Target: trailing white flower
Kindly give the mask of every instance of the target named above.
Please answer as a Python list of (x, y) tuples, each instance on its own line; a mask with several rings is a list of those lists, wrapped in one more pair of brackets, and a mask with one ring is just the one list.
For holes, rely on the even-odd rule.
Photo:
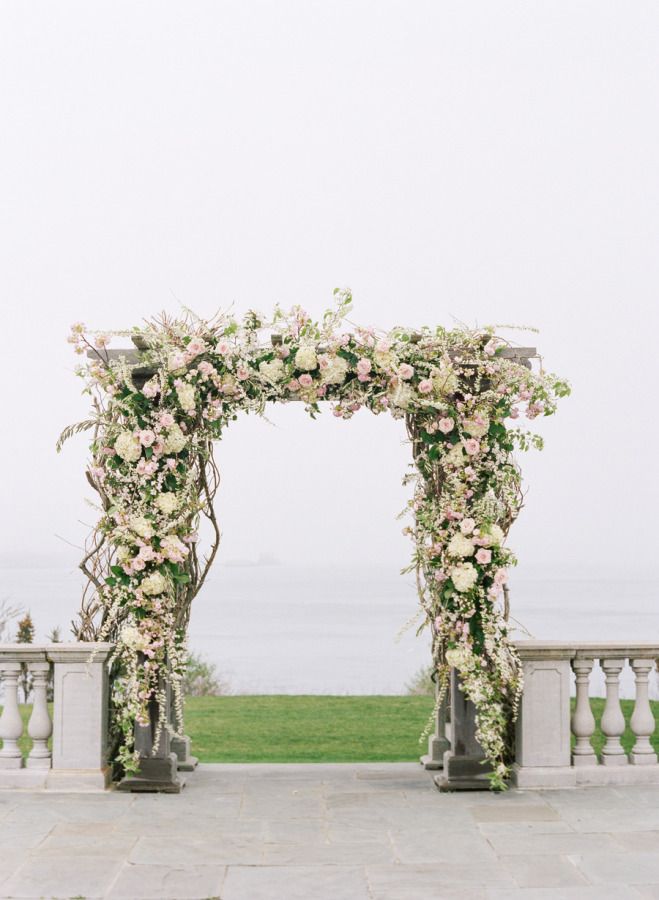
[(132, 432), (126, 431), (122, 431), (118, 436), (115, 442), (114, 449), (117, 454), (127, 462), (135, 462), (140, 458), (142, 450), (139, 440)]

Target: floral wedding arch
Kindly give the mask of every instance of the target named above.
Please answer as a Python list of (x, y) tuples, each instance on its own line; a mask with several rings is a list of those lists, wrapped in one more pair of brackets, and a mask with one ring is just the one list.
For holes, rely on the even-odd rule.
[[(533, 372), (523, 353), (495, 334), (493, 329), (395, 328), (385, 334), (346, 324), (352, 297), (348, 290), (336, 290), (334, 308), (317, 324), (299, 306), (286, 313), (277, 307), (269, 322), (250, 311), (241, 322), (226, 313), (207, 321), (188, 313), (179, 320), (165, 316), (127, 332), (112, 332), (112, 336), (130, 336), (139, 352), (107, 350), (110, 334), (88, 335), (83, 325), (74, 325), (69, 341), (89, 360), (78, 369), (93, 400), (91, 418), (65, 430), (58, 445), (77, 431), (94, 429), (87, 478), (100, 497), (100, 516), (81, 566), (89, 581), (74, 629), (79, 640), (110, 640), (116, 643), (112, 666), (112, 701), (115, 760), (126, 772), (135, 771), (139, 762), (134, 743), (134, 723), (147, 724), (155, 700), (158, 710), (157, 734), (167, 727), (164, 692), (171, 689), (182, 722), (181, 682), (186, 658), (186, 634), (192, 600), (201, 589), (221, 540), (212, 500), (220, 483), (212, 446), (240, 412), (262, 413), (267, 402), (302, 401), (313, 418), (321, 401), (332, 401), (334, 415), (347, 420), (363, 407), (405, 420), (414, 459), (405, 481), (414, 484), (407, 510), (414, 520), (406, 529), (414, 544), (410, 571), (416, 571), (422, 628), (431, 629), (433, 665), (441, 694), (446, 688), (450, 668), (457, 669), (464, 692), (476, 704), (476, 735), (492, 768), (492, 787), (504, 787), (510, 759), (509, 736), (522, 686), (519, 662), (507, 633), (506, 570), (517, 562), (505, 539), (522, 505), (521, 473), (512, 455), (514, 448), (542, 447), (541, 438), (513, 422), (555, 412), (557, 399), (570, 393), (566, 382), (542, 371)], [(197, 550), (200, 518), (209, 520), (213, 536), (206, 558)]]

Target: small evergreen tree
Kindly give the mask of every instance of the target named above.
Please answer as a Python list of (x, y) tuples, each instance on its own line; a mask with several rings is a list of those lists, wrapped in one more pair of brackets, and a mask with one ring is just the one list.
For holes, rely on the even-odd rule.
[[(35, 631), (34, 624), (28, 611), (18, 623), (16, 638), (16, 643), (29, 644), (34, 642)], [(32, 690), (32, 679), (26, 664), (22, 662), (21, 667), (21, 675), (19, 681), (19, 687), (23, 693), (23, 702), (27, 704)]]

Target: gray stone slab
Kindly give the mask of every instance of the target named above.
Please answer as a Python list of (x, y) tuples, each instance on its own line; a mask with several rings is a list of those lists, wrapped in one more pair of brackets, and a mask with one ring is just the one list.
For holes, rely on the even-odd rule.
[(475, 822), (535, 822), (558, 821), (560, 817), (557, 811), (546, 804), (511, 804), (504, 801), (496, 805), (479, 805), (471, 807), (470, 811)]
[(175, 867), (159, 865), (137, 865), (129, 864), (124, 866), (114, 884), (106, 897), (110, 900), (201, 900), (201, 898), (219, 898), (225, 875), (225, 868), (221, 866), (201, 865)]
[(393, 847), (384, 838), (382, 841), (327, 843), (268, 844), (264, 846), (263, 860), (265, 864), (288, 866), (313, 865), (318, 866), (344, 866), (393, 863), (396, 859)]
[(82, 897), (86, 900), (104, 897), (114, 882), (123, 864), (117, 860), (110, 860), (100, 856), (92, 857), (65, 855), (54, 857), (48, 856), (27, 858), (12, 876), (2, 883), (1, 889), (5, 897), (20, 898), (67, 898)]
[(566, 855), (579, 853), (600, 852), (614, 852), (621, 849), (609, 835), (598, 835), (569, 832), (567, 833), (531, 834), (510, 834), (492, 835), (488, 837), (489, 844), (499, 856), (521, 855)]
[(217, 833), (198, 828), (194, 835), (178, 836), (175, 841), (163, 839), (163, 835), (139, 838), (133, 847), (128, 858), (130, 863), (146, 865), (182, 866), (209, 865), (221, 866), (234, 864), (257, 865), (263, 862), (263, 841)]
[(51, 832), (33, 851), (34, 856), (58, 856), (64, 853), (85, 856), (100, 856), (110, 859), (126, 860), (137, 840), (137, 836), (119, 832), (112, 826), (105, 824), (97, 824), (90, 828), (89, 824), (76, 825), (68, 824), (57, 825)]
[(440, 887), (443, 891), (449, 887), (470, 887), (499, 885), (514, 887), (515, 883), (510, 875), (498, 861), (471, 866), (461, 859), (451, 863), (431, 864), (401, 864), (381, 866), (367, 866), (366, 871), (370, 889), (374, 897), (383, 898), (402, 896), (406, 889), (408, 897), (433, 898)]
[(557, 855), (540, 854), (533, 855), (499, 856), (500, 862), (507, 870), (519, 887), (529, 887), (556, 888), (586, 885), (591, 882), (572, 861), (572, 857)]
[(362, 867), (312, 866), (263, 866), (259, 867), (229, 867), (221, 894), (222, 900), (371, 900), (368, 890), (365, 874)]
[(417, 829), (408, 829), (404, 831), (389, 831), (397, 860), (405, 864), (442, 863), (452, 862), (460, 858), (468, 859), (470, 864), (478, 864), (496, 862), (497, 856), (487, 840), (475, 829), (473, 834), (449, 833), (438, 834)]
[(571, 857), (590, 882), (594, 884), (613, 884), (642, 885), (659, 884), (659, 852), (638, 852), (626, 850), (613, 853), (590, 853)]
[(592, 886), (581, 885), (577, 887), (563, 887), (523, 888), (510, 889), (490, 888), (486, 891), (486, 900), (641, 900), (637, 888), (616, 886), (612, 887)]

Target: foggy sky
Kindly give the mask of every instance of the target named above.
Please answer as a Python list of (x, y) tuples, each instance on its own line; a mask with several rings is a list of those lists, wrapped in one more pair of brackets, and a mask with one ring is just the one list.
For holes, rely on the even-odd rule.
[[(395, 324), (514, 323), (537, 326), (542, 333), (517, 337), (542, 349), (547, 367), (571, 379), (574, 391), (555, 417), (541, 423), (548, 447), (521, 460), (530, 494), (510, 540), (526, 568), (653, 574), (657, 498), (657, 239), (659, 235), (658, 6), (642, 2), (364, 2), (63, 2), (0, 4), (0, 288), (3, 298), (0, 558), (5, 565), (46, 558), (74, 566), (80, 543), (95, 514), (85, 503), (86, 437), (73, 438), (58, 457), (53, 448), (60, 430), (88, 412), (66, 333), (74, 320), (99, 329), (129, 327), (164, 309), (175, 313), (183, 303), (205, 316), (233, 303), (236, 311), (299, 303), (318, 316), (338, 285), (353, 288), (355, 322), (387, 328)], [(223, 480), (216, 504), (224, 533), (223, 560), (271, 553), (284, 561), (406, 563), (410, 548), (395, 517), (408, 495), (399, 483), (409, 460), (402, 423), (363, 411), (346, 423), (326, 413), (313, 423), (298, 404), (269, 410), (270, 423), (250, 417), (234, 423), (217, 449)]]

